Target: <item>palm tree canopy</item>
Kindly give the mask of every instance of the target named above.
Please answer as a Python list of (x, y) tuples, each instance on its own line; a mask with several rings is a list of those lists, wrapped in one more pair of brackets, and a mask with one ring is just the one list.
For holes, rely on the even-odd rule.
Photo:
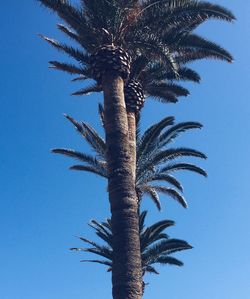
[[(162, 1), (152, 0), (137, 1), (101, 0), (81, 0), (78, 6), (74, 6), (67, 0), (37, 0), (57, 14), (66, 24), (58, 24), (58, 29), (76, 43), (79, 47), (73, 47), (42, 35), (45, 40), (60, 51), (65, 53), (77, 61), (77, 65), (65, 62), (51, 61), (51, 67), (72, 74), (77, 74), (76, 80), (85, 80), (89, 78), (95, 79), (91, 70), (92, 66), (90, 57), (98, 47), (109, 44), (121, 47), (132, 57), (131, 70), (131, 79), (139, 80), (143, 87), (146, 96), (151, 96), (166, 102), (177, 102), (177, 96), (186, 96), (189, 92), (183, 88), (172, 86), (156, 79), (148, 85), (148, 78), (159, 64), (165, 71), (165, 79), (167, 73), (171, 77), (196, 81), (200, 78), (195, 72), (183, 69), (183, 64), (197, 59), (208, 58), (225, 60), (231, 62), (233, 57), (225, 50), (216, 44), (201, 37), (193, 32), (202, 23), (210, 19), (232, 21), (236, 19), (230, 11), (220, 6), (203, 1), (189, 0), (166, 0)], [(76, 95), (81, 95), (92, 92), (99, 92), (103, 88), (98, 84), (93, 84), (74, 93)]]
[[(157, 222), (150, 226), (146, 227), (145, 222), (147, 211), (143, 211), (140, 215), (140, 237), (143, 274), (143, 276), (146, 272), (158, 274), (158, 271), (156, 270), (154, 265), (158, 264), (165, 265), (170, 265), (183, 266), (182, 262), (172, 256), (173, 253), (193, 248), (192, 246), (185, 241), (178, 239), (171, 239), (164, 231), (169, 227), (175, 225), (174, 221), (170, 220), (162, 220)], [(82, 260), (82, 262), (92, 262), (104, 265), (108, 267), (108, 271), (112, 271), (112, 231), (111, 220), (107, 219), (105, 222), (99, 222), (93, 219), (88, 225), (95, 230), (95, 234), (104, 242), (104, 246), (83, 237), (79, 237), (80, 240), (92, 247), (82, 248), (71, 248), (72, 251), (87, 252), (92, 253), (102, 258), (100, 261), (100, 259)]]
[[(164, 194), (174, 199), (186, 208), (187, 204), (182, 194), (183, 188), (180, 182), (173, 175), (176, 171), (185, 170), (200, 174), (206, 177), (206, 172), (198, 166), (189, 162), (183, 162), (183, 158), (195, 158), (206, 159), (206, 156), (201, 152), (191, 148), (183, 147), (170, 147), (171, 143), (181, 134), (194, 129), (201, 129), (202, 125), (197, 122), (183, 122), (174, 124), (174, 117), (167, 117), (159, 122), (151, 126), (141, 135), (138, 122), (137, 135), (137, 152), (136, 189), (140, 201), (143, 195), (149, 196), (156, 205), (158, 209), (161, 209), (159, 194)], [(82, 122), (78, 122), (71, 117), (66, 115), (66, 117), (74, 126), (78, 132), (90, 146), (95, 155), (79, 152), (72, 149), (58, 148), (52, 150), (53, 153), (64, 155), (75, 159), (81, 163), (69, 167), (74, 170), (89, 172), (93, 173), (105, 178), (108, 178), (107, 164), (106, 159), (106, 145), (104, 140), (89, 124)], [(104, 126), (103, 113), (103, 109), (100, 104), (99, 109), (100, 117)]]
[[(132, 52), (146, 47), (148, 52), (154, 47), (161, 43), (163, 48), (166, 44), (169, 48), (176, 43), (176, 37), (178, 37), (179, 47), (183, 47), (187, 40), (181, 43), (180, 37), (187, 36), (202, 23), (209, 19), (217, 19), (231, 22), (235, 19), (234, 15), (228, 10), (220, 6), (203, 1), (189, 0), (167, 0), (163, 1), (153, 0), (136, 1), (102, 0), (81, 0), (78, 6), (72, 4), (67, 0), (37, 0), (43, 5), (55, 12), (67, 25), (58, 24), (58, 29), (75, 41), (87, 52), (92, 53), (96, 48), (105, 44), (114, 44)], [(161, 49), (156, 50), (160, 53)], [(153, 42), (157, 41), (153, 46)]]

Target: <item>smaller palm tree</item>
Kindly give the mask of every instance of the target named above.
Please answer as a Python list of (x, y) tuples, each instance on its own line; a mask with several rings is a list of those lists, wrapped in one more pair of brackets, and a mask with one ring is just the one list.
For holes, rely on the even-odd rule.
[[(167, 117), (156, 124), (152, 126), (141, 135), (138, 123), (137, 128), (137, 155), (136, 178), (136, 189), (139, 202), (139, 207), (144, 194), (149, 196), (160, 211), (161, 205), (159, 194), (164, 194), (172, 198), (181, 204), (184, 208), (188, 207), (186, 201), (182, 194), (183, 188), (181, 184), (173, 175), (174, 172), (185, 170), (200, 174), (206, 177), (207, 175), (203, 169), (194, 164), (182, 161), (182, 159), (192, 157), (206, 159), (206, 156), (201, 152), (191, 148), (183, 147), (170, 147), (171, 144), (180, 134), (189, 130), (202, 128), (201, 124), (197, 122), (185, 122), (174, 124), (174, 117)], [(91, 147), (96, 155), (91, 155), (73, 150), (74, 149), (57, 148), (52, 150), (53, 153), (65, 155), (80, 161), (81, 163), (70, 167), (71, 170), (75, 170), (89, 172), (93, 173), (105, 178), (108, 178), (106, 155), (107, 150), (105, 141), (89, 124), (82, 122), (78, 122), (67, 114), (66, 117), (75, 127), (80, 134), (87, 142)], [(104, 127), (103, 109), (100, 104), (99, 112)]]
[[(140, 215), (139, 229), (140, 233), (141, 254), (142, 260), (142, 270), (143, 276), (147, 273), (159, 274), (155, 267), (156, 264), (165, 265), (183, 266), (183, 262), (172, 256), (173, 253), (193, 248), (192, 246), (185, 241), (178, 239), (171, 239), (164, 231), (169, 227), (175, 225), (174, 221), (170, 220), (164, 220), (157, 222), (150, 226), (146, 227), (145, 224), (145, 220), (147, 215), (147, 211), (143, 211)], [(96, 234), (105, 244), (103, 245), (87, 239), (83, 237), (78, 238), (86, 244), (91, 245), (91, 247), (83, 248), (70, 248), (74, 251), (92, 253), (102, 258), (100, 259), (83, 260), (80, 262), (89, 262), (101, 264), (107, 267), (108, 272), (112, 271), (112, 259), (113, 255), (112, 242), (112, 231), (111, 220), (107, 219), (105, 222), (99, 222), (93, 219), (89, 224), (89, 226), (94, 229)], [(145, 283), (143, 283), (144, 287)]]

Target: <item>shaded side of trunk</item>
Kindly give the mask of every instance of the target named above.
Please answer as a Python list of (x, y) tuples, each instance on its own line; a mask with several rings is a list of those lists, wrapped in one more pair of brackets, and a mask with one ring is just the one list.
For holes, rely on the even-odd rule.
[(111, 211), (111, 216), (113, 237), (113, 260), (112, 273), (113, 295), (113, 299), (140, 299), (142, 295), (142, 285), (141, 262), (140, 248), (139, 227), (139, 219), (137, 211), (137, 204), (134, 175), (130, 151), (129, 139), (128, 122), (124, 98), (124, 86), (123, 79), (110, 72), (106, 74), (103, 79), (104, 101), (105, 120), (106, 142), (108, 151), (107, 155), (109, 175), (108, 186)]

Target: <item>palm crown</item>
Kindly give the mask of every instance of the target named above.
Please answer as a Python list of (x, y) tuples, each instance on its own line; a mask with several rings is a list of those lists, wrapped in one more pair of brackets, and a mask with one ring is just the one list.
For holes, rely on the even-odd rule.
[[(185, 122), (174, 124), (174, 117), (167, 117), (162, 120), (148, 129), (141, 135), (139, 131), (139, 123), (137, 131), (137, 156), (136, 179), (136, 189), (139, 202), (141, 201), (144, 194), (149, 196), (156, 205), (158, 209), (162, 209), (159, 197), (159, 193), (165, 194), (178, 201), (184, 207), (188, 206), (182, 194), (183, 188), (181, 184), (172, 174), (177, 171), (186, 170), (206, 176), (206, 172), (202, 168), (190, 163), (180, 161), (181, 158), (192, 157), (206, 159), (206, 156), (201, 152), (191, 148), (181, 147), (170, 148), (170, 144), (182, 133), (189, 130), (202, 128), (201, 124), (197, 122)], [(68, 156), (74, 158), (82, 163), (73, 166), (69, 169), (90, 172), (98, 175), (102, 177), (108, 178), (107, 164), (106, 159), (106, 144), (104, 140), (89, 124), (82, 122), (80, 123), (66, 114), (66, 117), (75, 127), (80, 134), (87, 142), (95, 153), (95, 155), (91, 155), (70, 149), (60, 148), (53, 149), (51, 152)], [(102, 107), (100, 104), (99, 111), (103, 122), (102, 114)], [(159, 182), (166, 183), (173, 187), (165, 186)]]
[[(188, 94), (187, 90), (178, 86), (163, 81), (167, 79), (184, 79), (188, 74), (188, 79), (197, 81), (197, 74), (183, 69), (183, 64), (197, 59), (208, 58), (213, 58), (232, 61), (232, 56), (225, 50), (216, 44), (192, 33), (199, 25), (209, 19), (219, 19), (229, 21), (235, 20), (233, 14), (224, 8), (207, 2), (190, 0), (172, 0), (158, 1), (154, 0), (136, 1), (128, 1), (82, 0), (79, 7), (72, 6), (69, 1), (61, 0), (37, 0), (44, 5), (57, 13), (67, 25), (59, 24), (57, 28), (76, 42), (81, 48), (76, 48), (43, 36), (45, 40), (58, 49), (66, 53), (77, 61), (78, 65), (55, 61), (51, 61), (52, 67), (69, 73), (79, 75), (76, 80), (94, 79), (98, 82), (82, 89), (73, 94), (79, 95), (102, 90), (101, 83), (98, 79), (102, 71), (104, 61), (110, 68), (115, 59), (109, 56), (109, 51), (99, 57), (97, 49), (102, 46), (111, 45), (124, 49), (132, 59), (131, 66), (130, 80), (136, 80), (142, 85), (142, 89), (146, 96), (152, 96), (163, 101), (175, 102), (180, 95), (184, 96)], [(160, 65), (161, 70), (165, 68), (165, 76), (159, 78), (153, 76)], [(138, 111), (141, 107), (143, 100), (135, 106)], [(94, 70), (100, 61), (99, 71)], [(130, 64), (125, 55), (126, 64)], [(102, 54), (105, 49), (101, 48)]]
[[(147, 227), (145, 225), (145, 220), (147, 215), (147, 211), (143, 211), (140, 215), (139, 222), (140, 242), (141, 246), (142, 270), (143, 275), (150, 273), (159, 274), (154, 265), (158, 264), (165, 265), (170, 265), (183, 266), (183, 262), (177, 259), (172, 256), (173, 253), (193, 248), (193, 247), (184, 240), (176, 239), (171, 239), (164, 231), (171, 226), (175, 225), (174, 221), (168, 220), (161, 220)], [(71, 250), (81, 252), (88, 252), (97, 255), (103, 259), (82, 260), (82, 262), (91, 262), (104, 265), (108, 267), (108, 271), (112, 271), (112, 257), (113, 253), (112, 244), (112, 229), (111, 220), (107, 219), (105, 222), (99, 222), (93, 219), (89, 224), (89, 226), (94, 229), (96, 234), (101, 240), (105, 242), (105, 246), (82, 237), (78, 238), (86, 244), (91, 245), (89, 248), (71, 248)]]

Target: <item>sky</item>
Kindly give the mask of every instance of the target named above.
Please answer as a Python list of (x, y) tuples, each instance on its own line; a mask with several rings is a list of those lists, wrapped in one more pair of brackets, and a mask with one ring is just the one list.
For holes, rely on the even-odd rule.
[[(20, 1), (14, 0), (1, 3), (0, 34), (1, 71), (0, 88), (1, 92), (0, 127), (1, 158), (0, 169), (0, 233), (1, 237), (0, 258), (0, 299), (93, 299), (100, 298), (111, 299), (111, 288), (110, 275), (103, 266), (79, 263), (90, 256), (70, 252), (68, 248), (84, 245), (75, 237), (81, 235), (95, 240), (94, 234), (86, 224), (93, 218), (101, 221), (110, 216), (105, 181), (94, 176), (67, 170), (74, 161), (49, 153), (52, 147), (67, 147), (85, 151), (90, 150), (63, 116), (65, 112), (77, 119), (86, 121), (94, 126), (101, 132), (96, 105), (103, 100), (101, 95), (93, 95), (82, 98), (69, 96), (81, 85), (70, 82), (71, 76), (48, 69), (48, 61), (58, 59), (66, 62), (68, 58), (57, 52), (39, 38), (39, 33), (60, 39), (64, 37), (55, 29), (58, 18), (32, 0)], [(147, 288), (144, 298), (199, 299), (249, 299), (250, 293), (249, 277), (250, 273), (250, 240), (249, 231), (250, 193), (249, 189), (250, 141), (249, 137), (250, 127), (249, 79), (250, 43), (250, 2), (242, 0), (216, 0), (217, 4), (224, 5), (235, 13), (237, 20), (234, 24), (212, 21), (202, 26), (199, 33), (221, 44), (232, 53), (235, 59), (233, 64), (215, 61), (203, 61), (192, 65), (202, 76), (201, 85), (187, 84), (192, 94), (187, 98), (181, 99), (177, 105), (164, 105), (148, 99), (142, 114), (142, 125), (143, 129), (167, 116), (174, 115), (177, 121), (198, 121), (204, 124), (204, 129), (190, 132), (180, 136), (175, 145), (189, 146), (205, 152), (210, 159), (196, 162), (210, 173), (208, 179), (187, 173), (179, 175), (185, 189), (185, 196), (190, 206), (186, 211), (170, 199), (162, 197), (163, 210), (159, 213), (149, 199), (145, 198), (143, 208), (149, 210), (148, 224), (161, 219), (175, 220), (176, 226), (167, 231), (171, 237), (185, 239), (195, 248), (175, 255), (186, 264), (181, 268), (159, 266), (160, 276), (146, 275)]]

